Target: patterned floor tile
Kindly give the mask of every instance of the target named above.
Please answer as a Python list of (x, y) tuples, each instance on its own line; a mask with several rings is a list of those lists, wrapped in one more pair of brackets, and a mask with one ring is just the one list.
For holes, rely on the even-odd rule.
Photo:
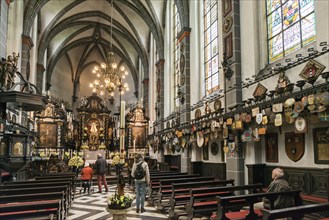
[[(80, 194), (80, 189), (81, 188), (77, 187), (77, 193), (68, 214), (68, 220), (109, 220), (113, 219), (112, 215), (106, 211), (106, 201), (108, 196), (115, 193), (116, 185), (109, 185), (109, 193), (102, 192), (104, 193), (93, 193), (89, 195), (87, 194)], [(168, 216), (158, 212), (155, 207), (147, 203), (145, 204), (146, 212), (142, 213), (136, 213), (135, 208), (135, 201), (134, 201), (131, 209), (127, 215), (127, 219), (132, 220), (157, 220), (168, 219)], [(125, 188), (125, 192), (133, 193), (129, 188)], [(94, 185), (94, 191), (96, 192), (99, 190)]]

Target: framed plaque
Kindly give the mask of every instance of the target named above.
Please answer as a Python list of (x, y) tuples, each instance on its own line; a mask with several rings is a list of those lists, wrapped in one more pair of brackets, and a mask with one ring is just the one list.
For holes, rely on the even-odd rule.
[(204, 144), (203, 149), (203, 160), (209, 160), (209, 149), (208, 144)]
[(223, 0), (222, 3), (223, 15), (224, 17), (229, 14), (232, 10), (232, 0)]
[(224, 39), (224, 51), (226, 55), (227, 60), (228, 59), (232, 57), (233, 55), (233, 36), (231, 31)]
[(328, 127), (323, 127), (325, 128), (319, 128), (313, 129), (313, 133), (314, 149), (314, 160), (316, 164), (329, 164), (329, 142)]
[(266, 162), (273, 162), (277, 163), (278, 161), (278, 134), (276, 133), (267, 133), (265, 136), (265, 144), (266, 158)]

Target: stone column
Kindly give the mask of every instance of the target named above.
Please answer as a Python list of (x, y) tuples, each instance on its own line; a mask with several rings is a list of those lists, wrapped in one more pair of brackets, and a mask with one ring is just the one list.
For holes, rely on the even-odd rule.
[(148, 108), (149, 104), (149, 78), (144, 78), (142, 82), (143, 84), (143, 90), (144, 88), (143, 97), (143, 105), (144, 111), (145, 109), (144, 115), (148, 116), (150, 115), (149, 112), (149, 106)]
[(24, 78), (28, 81), (29, 81), (30, 75), (30, 51), (31, 49), (34, 45), (31, 37), (22, 35), (22, 46), (21, 63), (21, 73)]
[(156, 65), (156, 102), (158, 110), (157, 114), (156, 112), (157, 131), (159, 131), (163, 130), (164, 126), (162, 119), (163, 119), (164, 115), (164, 71), (164, 61), (165, 60), (161, 59), (157, 61), (155, 65)]
[[(225, 101), (225, 109), (227, 112), (228, 107), (236, 106), (242, 103), (242, 91), (241, 68), (241, 55), (240, 22), (240, 9), (239, 11), (240, 4), (240, 0), (227, 0), (222, 2), (223, 12), (222, 16), (223, 24), (223, 50), (225, 55), (226, 56), (222, 58), (226, 60), (228, 64), (226, 67), (233, 71), (232, 74), (227, 74), (230, 72), (224, 69), (224, 79)], [(244, 169), (243, 148), (242, 150), (243, 144), (240, 138), (242, 132), (236, 132), (236, 151), (234, 155), (227, 158), (227, 179), (235, 179), (237, 185), (241, 185), (245, 183), (244, 178)]]
[[(180, 124), (186, 123), (190, 124), (191, 117), (190, 108), (191, 103), (190, 98), (190, 41), (190, 35), (191, 29), (184, 27), (177, 37), (179, 45), (180, 55), (179, 66), (180, 74), (180, 78), (178, 81), (180, 88), (181, 94), (179, 111), (180, 113)], [(188, 150), (186, 149), (181, 155), (181, 172), (191, 172), (191, 159), (188, 154)]]
[(41, 94), (42, 92), (43, 84), (42, 86), (43, 80), (43, 74), (45, 70), (44, 66), (43, 64), (39, 64), (38, 62), (37, 67), (37, 71), (36, 82), (36, 86), (39, 90)]

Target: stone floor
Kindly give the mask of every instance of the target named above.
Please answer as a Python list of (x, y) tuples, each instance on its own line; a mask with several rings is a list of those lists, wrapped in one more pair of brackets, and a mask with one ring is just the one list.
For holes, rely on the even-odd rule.
[[(69, 209), (68, 220), (109, 220), (113, 219), (111, 214), (107, 212), (106, 207), (106, 202), (107, 198), (110, 194), (114, 194), (117, 185), (109, 185), (109, 193), (102, 192), (104, 193), (93, 193), (89, 195), (87, 194), (80, 194), (80, 189), (81, 188), (77, 187), (77, 193), (74, 200), (72, 207)], [(142, 213), (136, 213), (135, 208), (135, 202), (134, 200), (131, 210), (128, 212), (127, 217), (128, 220), (141, 220), (139, 219), (148, 220), (157, 220), (168, 219), (168, 216), (158, 212), (156, 208), (146, 202), (145, 205), (146, 212)], [(133, 193), (129, 188), (125, 188), (125, 192)], [(97, 187), (94, 186), (94, 192), (98, 191)]]

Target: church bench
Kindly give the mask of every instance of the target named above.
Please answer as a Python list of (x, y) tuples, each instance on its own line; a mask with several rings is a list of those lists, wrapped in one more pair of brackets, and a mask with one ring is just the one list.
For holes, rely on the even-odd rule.
[[(159, 195), (158, 199), (157, 208), (159, 211), (163, 211), (165, 207), (166, 208), (170, 208), (176, 205), (174, 201), (175, 196), (182, 195), (186, 196), (185, 197), (186, 204), (187, 204), (190, 198), (189, 193), (191, 188), (195, 189), (198, 188), (205, 188), (219, 186), (225, 186), (228, 184), (234, 185), (234, 180), (214, 180), (215, 177), (209, 177), (209, 179), (199, 180), (201, 179), (196, 179), (196, 181), (177, 183), (172, 183), (171, 185), (165, 186), (162, 188), (161, 195)], [(176, 204), (179, 205), (184, 205), (182, 204)]]
[(160, 187), (160, 180), (172, 179), (173, 178), (177, 179), (182, 178), (187, 178), (198, 177), (201, 175), (199, 174), (187, 174), (189, 175), (184, 174), (180, 174), (180, 175), (173, 176), (169, 175), (169, 176), (167, 175), (163, 176), (151, 177), (150, 182), (151, 191), (151, 195), (155, 195), (156, 196)]
[(69, 186), (67, 185), (62, 185), (64, 186), (59, 186), (43, 187), (27, 188), (9, 189), (0, 189), (0, 196), (11, 195), (18, 195), (31, 194), (32, 191), (35, 194), (41, 193), (58, 192), (64, 192), (65, 196), (65, 200), (70, 207), (72, 199), (71, 201), (72, 196), (71, 194), (71, 190), (69, 190)]
[(14, 188), (18, 188), (26, 186), (25, 188), (30, 188), (26, 185), (31, 185), (31, 187), (40, 186), (50, 186), (55, 185), (53, 186), (60, 185), (69, 185), (69, 189), (73, 192), (75, 192), (75, 183), (69, 178), (65, 178), (61, 179), (50, 179), (34, 180), (24, 181), (6, 182), (0, 186), (0, 190), (1, 188), (5, 189)]
[(16, 195), (10, 195), (0, 196), (0, 204), (19, 202), (36, 201), (47, 200), (60, 199), (62, 202), (62, 210), (64, 210), (64, 217), (68, 212), (68, 208), (69, 206), (68, 201), (65, 200), (65, 196), (64, 191), (59, 192), (39, 193), (28, 194)]
[[(55, 182), (43, 182), (41, 183), (37, 182), (33, 182), (31, 183), (27, 181), (23, 182), (19, 183), (21, 184), (10, 184), (8, 183), (1, 186), (0, 187), (1, 190), (12, 189), (31, 188), (45, 187), (60, 186), (64, 186), (68, 187), (68, 191), (67, 191), (71, 197), (72, 198), (73, 187), (71, 183), (72, 182), (67, 181)], [(68, 205), (70, 205), (69, 202), (70, 201), (67, 201)]]
[[(71, 182), (73, 187), (72, 190), (73, 193), (71, 193), (72, 197), (72, 200), (74, 200), (75, 191), (76, 189), (76, 185), (77, 181), (76, 180), (76, 176), (69, 175), (65, 175), (61, 177), (62, 176), (52, 175), (50, 176), (39, 176), (35, 177), (35, 181), (46, 181), (44, 182), (51, 181), (49, 182), (54, 181), (69, 181)], [(61, 180), (58, 180), (59, 179)]]
[(70, 182), (68, 181), (61, 181), (57, 180), (56, 182), (22, 182), (18, 184), (12, 184), (8, 183), (0, 186), (0, 189), (7, 189), (24, 188), (42, 187), (53, 186), (57, 186), (68, 185), (71, 191), (72, 190), (73, 190)]
[(61, 209), (62, 205), (62, 201), (60, 199), (56, 199), (54, 200), (47, 200), (27, 202), (0, 204), (0, 218), (3, 219), (27, 219), (33, 217), (42, 217), (47, 218), (51, 213), (55, 218), (60, 220), (64, 219), (63, 210)]
[(56, 179), (70, 179), (74, 182), (76, 180), (76, 176), (67, 175), (61, 176), (54, 175), (50, 176), (37, 176), (36, 175), (35, 180), (41, 180)]
[[(294, 200), (296, 206), (302, 205), (302, 201), (300, 195), (301, 190), (294, 190), (296, 191), (277, 192), (273, 192), (257, 193), (245, 195), (230, 196), (224, 197), (218, 196), (216, 197), (217, 203), (217, 213), (215, 219), (218, 220), (241, 219), (261, 219), (263, 215), (260, 209), (254, 209), (254, 204), (259, 202), (266, 198), (270, 200), (270, 205), (273, 209), (274, 202), (277, 196), (280, 195), (293, 196)], [(236, 208), (240, 206), (249, 206), (249, 210), (241, 210)]]
[(303, 200), (304, 201), (308, 204), (317, 203), (327, 203), (329, 200), (328, 198), (322, 197), (311, 195), (309, 195), (301, 193), (301, 196)]
[(234, 186), (234, 180), (232, 179), (231, 180), (227, 180), (205, 181), (196, 182), (178, 183), (174, 183), (172, 184), (171, 195), (169, 201), (169, 218), (172, 219), (177, 219), (179, 216), (186, 215), (186, 211), (182, 211), (178, 214), (175, 210), (177, 206), (185, 206), (189, 203), (190, 199), (190, 189), (205, 188), (210, 188), (229, 185)]
[(56, 176), (71, 175), (72, 176), (73, 174), (73, 176), (77, 173), (73, 172), (61, 172), (57, 173), (52, 173), (42, 174), (38, 176)]
[(153, 177), (160, 176), (164, 176), (164, 175), (168, 176), (172, 175), (170, 176), (181, 175), (187, 175), (187, 172), (182, 173), (176, 172), (170, 172), (166, 171), (168, 172), (162, 171), (164, 172), (150, 172), (150, 176)]
[[(253, 184), (249, 185), (234, 186), (216, 187), (202, 188), (194, 189), (190, 189), (190, 201), (186, 207), (186, 211), (188, 219), (192, 219), (196, 215), (206, 215), (209, 217), (213, 212), (217, 211), (217, 202), (216, 197), (219, 196), (225, 197), (235, 195), (235, 192), (241, 193), (240, 192), (244, 193), (246, 190), (250, 193), (255, 193), (262, 192), (262, 184)], [(235, 209), (240, 210), (244, 204), (238, 204), (237, 202)]]
[[(273, 210), (262, 209), (261, 211), (263, 216), (263, 220), (271, 220), (279, 218), (287, 217), (291, 217), (294, 219), (298, 219), (302, 218), (304, 214), (316, 213), (319, 212), (328, 211), (329, 209), (329, 203), (323, 203), (321, 204), (310, 204), (299, 206)], [(321, 218), (324, 219), (326, 218)]]
[[(209, 181), (214, 181), (216, 177), (212, 176), (203, 177), (201, 176), (196, 176), (194, 177), (182, 177), (167, 179), (160, 180), (159, 188), (156, 196), (152, 198), (152, 202), (155, 206), (155, 201), (160, 201), (166, 197), (164, 196), (167, 196), (169, 200), (169, 198), (171, 194), (171, 188), (173, 183), (184, 183), (188, 182)], [(167, 192), (164, 194), (165, 190)]]

